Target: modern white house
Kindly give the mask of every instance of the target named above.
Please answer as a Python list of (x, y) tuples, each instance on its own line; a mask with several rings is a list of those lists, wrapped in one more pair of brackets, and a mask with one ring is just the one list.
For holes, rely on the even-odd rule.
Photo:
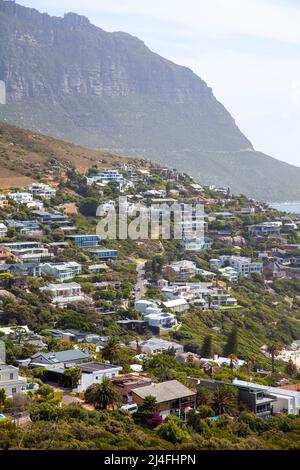
[(71, 279), (81, 274), (82, 268), (80, 264), (71, 260), (70, 262), (58, 263), (49, 263), (41, 264), (41, 271), (48, 274), (52, 275), (56, 279), (61, 282)]
[(9, 193), (8, 196), (9, 199), (14, 201), (17, 203), (21, 203), (25, 204), (33, 201), (33, 196), (31, 193), (27, 192), (16, 192), (14, 193)]
[(76, 283), (64, 283), (60, 284), (50, 284), (44, 287), (40, 288), (40, 292), (48, 292), (52, 294), (53, 298), (52, 303), (58, 305), (62, 307), (66, 306), (71, 303), (86, 302), (91, 302), (91, 298), (85, 295), (82, 291), (80, 284)]
[(226, 266), (221, 272), (221, 269), (227, 262), (231, 268), (238, 273), (238, 278), (243, 278), (248, 277), (255, 273), (261, 274), (263, 270), (263, 262), (257, 262), (253, 261), (248, 257), (236, 256), (232, 256), (222, 255), (219, 260), (214, 259), (210, 260), (210, 264), (217, 268), (225, 277), (235, 278), (235, 272), (226, 269)]
[(233, 268), (239, 273), (239, 277), (243, 278), (245, 277), (249, 277), (251, 274), (256, 273), (261, 274), (263, 269), (263, 263), (259, 262), (255, 262), (251, 261), (251, 258), (242, 257), (236, 256), (232, 256), (229, 261), (232, 268)]
[(184, 347), (180, 344), (170, 341), (165, 340), (158, 338), (150, 338), (152, 339), (142, 341), (138, 343), (135, 340), (129, 343), (131, 349), (137, 350), (139, 347), (143, 353), (155, 354), (159, 354), (170, 349), (174, 349), (176, 353), (177, 352), (184, 352)]
[(204, 238), (197, 238), (187, 237), (183, 239), (183, 248), (187, 251), (201, 251), (206, 249), (210, 249), (212, 245), (212, 240)]
[(54, 189), (50, 186), (46, 184), (42, 183), (32, 183), (32, 184), (26, 187), (26, 190), (34, 196), (39, 197), (43, 199), (50, 199), (55, 197), (56, 195), (56, 190)]
[(160, 329), (169, 330), (167, 329), (172, 329), (178, 325), (178, 323), (176, 317), (172, 314), (167, 312), (163, 312), (162, 310), (158, 313), (150, 313), (149, 315), (145, 315), (144, 319), (148, 324), (151, 327), (156, 327)]
[(156, 327), (160, 329), (172, 329), (178, 325), (176, 317), (172, 313), (164, 312), (156, 303), (149, 301), (145, 300), (141, 300), (135, 303), (135, 309), (139, 311), (143, 315), (144, 319), (150, 327)]
[(144, 315), (146, 312), (148, 308), (156, 308), (158, 307), (156, 303), (152, 301), (144, 300), (140, 300), (135, 302), (134, 308)]
[(213, 310), (217, 310), (222, 308), (223, 307), (236, 307), (238, 306), (238, 302), (236, 298), (230, 296), (230, 294), (222, 293), (224, 294), (212, 294), (211, 297), (211, 307)]
[(172, 311), (177, 313), (181, 313), (189, 309), (189, 305), (187, 301), (185, 299), (181, 298), (173, 300), (166, 301), (168, 302), (163, 302), (164, 307), (167, 308), (171, 309)]
[(15, 367), (11, 365), (0, 364), (0, 389), (4, 389), (7, 397), (11, 397), (18, 393), (26, 393), (38, 389), (38, 384), (32, 383), (27, 382), (27, 379), (19, 376), (19, 368)]
[(252, 236), (263, 236), (276, 235), (280, 234), (282, 225), (283, 225), (282, 222), (277, 221), (274, 221), (270, 222), (265, 222), (261, 224), (253, 225), (248, 227), (249, 234)]
[(88, 185), (89, 184), (91, 184), (99, 182), (106, 183), (113, 181), (120, 182), (118, 183), (123, 182), (124, 178), (124, 177), (118, 170), (114, 169), (110, 169), (97, 174), (93, 176), (87, 178)]
[(169, 265), (165, 266), (164, 270), (166, 274), (172, 274), (177, 277), (181, 279), (188, 279), (195, 276), (198, 272), (198, 270), (197, 266), (193, 261), (185, 260), (180, 260), (182, 261), (175, 262)]
[(250, 390), (253, 389), (260, 390), (265, 392), (272, 397), (276, 399), (273, 404), (273, 413), (284, 413), (298, 415), (300, 414), (300, 392), (298, 391), (288, 390), (280, 388), (266, 386), (255, 383), (234, 379), (232, 384), (236, 385), (240, 390), (242, 388)]
[(233, 268), (229, 266), (226, 267), (218, 269), (219, 272), (222, 276), (223, 277), (228, 280), (228, 281), (233, 283), (238, 282), (239, 278), (239, 274), (238, 271)]
[(85, 392), (89, 386), (100, 383), (102, 382), (105, 377), (111, 379), (117, 376), (122, 370), (122, 366), (120, 366), (95, 362), (90, 362), (76, 366), (81, 369), (81, 377), (77, 386), (74, 392), (79, 393)]

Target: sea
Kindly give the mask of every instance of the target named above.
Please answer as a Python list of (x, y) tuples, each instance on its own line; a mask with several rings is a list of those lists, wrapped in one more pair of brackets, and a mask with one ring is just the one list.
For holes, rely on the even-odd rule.
[(269, 206), (280, 211), (288, 213), (300, 214), (300, 202), (286, 202), (284, 203), (270, 203)]

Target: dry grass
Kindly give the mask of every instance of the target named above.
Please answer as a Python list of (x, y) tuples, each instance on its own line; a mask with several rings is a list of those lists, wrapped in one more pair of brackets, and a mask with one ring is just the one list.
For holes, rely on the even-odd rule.
[(130, 159), (115, 156), (101, 151), (88, 149), (49, 137), (38, 134), (31, 131), (18, 128), (0, 122), (0, 189), (22, 186), (27, 184), (40, 176), (51, 178), (51, 172), (57, 165), (61, 171), (74, 166), (80, 173), (86, 173), (88, 169), (95, 165), (100, 169), (107, 169), (112, 167), (119, 163), (129, 162)]

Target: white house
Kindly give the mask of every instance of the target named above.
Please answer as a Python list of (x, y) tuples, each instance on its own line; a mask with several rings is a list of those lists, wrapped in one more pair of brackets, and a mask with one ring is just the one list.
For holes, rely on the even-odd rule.
[(36, 390), (39, 386), (36, 384), (27, 382), (27, 379), (19, 376), (19, 369), (11, 365), (0, 365), (0, 389), (4, 389), (7, 397), (11, 397), (17, 393), (25, 393)]
[(218, 270), (221, 275), (230, 282), (234, 283), (239, 281), (239, 273), (233, 268), (229, 266), (228, 267), (222, 268), (221, 268)]
[(136, 302), (135, 303), (134, 308), (140, 312), (140, 313), (145, 314), (148, 308), (156, 308), (158, 307), (156, 303), (152, 301), (144, 300), (140, 300)]
[[(250, 259), (252, 258), (237, 256), (229, 256), (225, 255), (220, 257), (220, 261), (222, 266), (224, 266), (225, 262), (228, 262), (231, 268), (233, 268), (238, 274), (239, 278), (243, 278), (248, 277), (252, 274), (255, 273), (261, 274), (263, 269), (263, 262), (255, 262)], [(227, 275), (230, 272), (227, 270)], [(231, 274), (234, 276), (234, 273)], [(224, 273), (226, 274), (225, 270)]]
[(120, 174), (118, 170), (114, 169), (110, 169), (97, 174), (93, 176), (87, 178), (87, 184), (91, 185), (92, 184), (99, 182), (106, 184), (113, 181), (120, 183), (124, 182), (124, 175)]
[(92, 362), (88, 363), (82, 364), (76, 366), (81, 369), (81, 377), (79, 381), (78, 385), (74, 392), (79, 393), (85, 392), (89, 386), (96, 384), (101, 383), (105, 377), (111, 379), (119, 374), (122, 370), (122, 366), (118, 366), (109, 364), (105, 364), (96, 362)]
[(21, 203), (25, 204), (33, 201), (33, 196), (31, 193), (27, 192), (16, 192), (14, 193), (10, 193), (8, 194), (8, 198), (18, 203)]
[(44, 287), (40, 288), (40, 292), (48, 292), (52, 294), (53, 298), (52, 303), (58, 305), (62, 307), (66, 306), (70, 303), (87, 302), (91, 302), (91, 299), (82, 293), (82, 290), (80, 284), (74, 283), (66, 283), (62, 284), (50, 284)]
[(39, 197), (43, 199), (50, 199), (55, 197), (56, 195), (56, 190), (49, 186), (49, 185), (42, 183), (32, 183), (32, 184), (26, 187), (26, 190), (34, 196)]
[(165, 266), (165, 269), (164, 267), (166, 273), (170, 272), (172, 273), (181, 279), (187, 279), (194, 276), (198, 273), (198, 269), (196, 265), (193, 261), (185, 260), (180, 260), (182, 261), (175, 262), (169, 265)]
[(137, 350), (139, 346), (143, 353), (158, 354), (173, 348), (177, 352), (184, 352), (184, 347), (177, 343), (170, 341), (165, 340), (158, 338), (151, 338), (151, 339), (139, 342), (133, 341), (129, 344), (131, 349)]
[(272, 397), (276, 398), (276, 400), (273, 404), (273, 413), (284, 413), (298, 415), (300, 414), (300, 392), (296, 391), (281, 389), (283, 388), (271, 387), (267, 386), (235, 379), (233, 381), (234, 385), (238, 386), (239, 389), (244, 388), (249, 390), (256, 389), (264, 391), (268, 393)]
[(151, 327), (155, 327), (166, 330), (171, 329), (177, 326), (178, 324), (176, 317), (173, 314), (166, 312), (161, 311), (157, 313), (150, 313), (144, 317), (145, 321), (147, 321), (148, 325)]
[(163, 302), (164, 307), (167, 308), (168, 308), (177, 313), (181, 313), (189, 309), (189, 305), (187, 301), (185, 299), (181, 298), (173, 300), (172, 300), (165, 302)]
[(49, 263), (41, 264), (41, 271), (48, 274), (52, 275), (56, 279), (61, 282), (71, 279), (81, 274), (82, 268), (80, 264), (71, 260), (70, 262), (58, 263)]

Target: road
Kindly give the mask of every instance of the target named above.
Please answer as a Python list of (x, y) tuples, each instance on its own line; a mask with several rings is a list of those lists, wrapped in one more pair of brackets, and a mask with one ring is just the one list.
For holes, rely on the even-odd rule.
[(137, 265), (137, 283), (135, 287), (135, 300), (138, 301), (142, 299), (144, 297), (146, 289), (145, 286), (145, 268), (146, 262), (139, 262)]

